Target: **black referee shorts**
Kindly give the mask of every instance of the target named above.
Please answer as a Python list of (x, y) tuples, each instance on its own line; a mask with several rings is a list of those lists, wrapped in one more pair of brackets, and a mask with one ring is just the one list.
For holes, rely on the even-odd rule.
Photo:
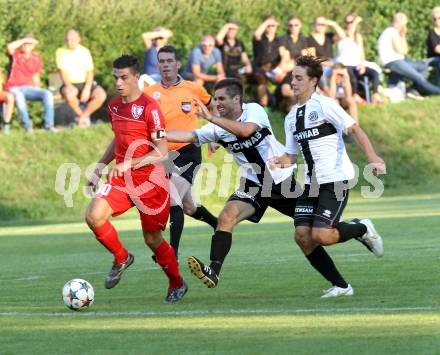
[(335, 227), (339, 220), (347, 203), (349, 192), (347, 180), (342, 182), (337, 182), (322, 184), (316, 190), (318, 191), (311, 191), (310, 185), (306, 185), (303, 193), (297, 200), (295, 211), (295, 226), (306, 226), (322, 228), (323, 227)]
[[(242, 179), (238, 190), (233, 193), (229, 198), (228, 201), (241, 201), (252, 205), (255, 209), (255, 213), (247, 219), (250, 221), (256, 223), (260, 221), (265, 212), (268, 207), (271, 207), (277, 210), (283, 214), (292, 218), (294, 218), (296, 199), (294, 192), (296, 184), (294, 176), (293, 176), (278, 184), (272, 184), (270, 190), (266, 191), (262, 186), (248, 179)], [(286, 191), (287, 188), (290, 191)]]
[(177, 151), (178, 155), (173, 161), (174, 166), (171, 172), (182, 177), (186, 180), (191, 184), (193, 184), (193, 181), (196, 174), (201, 165), (202, 159), (201, 147), (194, 144), (190, 144), (183, 147)]

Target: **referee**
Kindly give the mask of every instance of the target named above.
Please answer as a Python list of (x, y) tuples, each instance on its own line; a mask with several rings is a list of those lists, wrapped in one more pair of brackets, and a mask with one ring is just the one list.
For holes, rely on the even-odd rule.
[[(202, 86), (190, 81), (184, 80), (178, 73), (181, 66), (181, 60), (175, 48), (168, 45), (161, 48), (158, 52), (158, 64), (161, 77), (161, 81), (144, 89), (144, 92), (158, 103), (165, 117), (165, 125), (168, 130), (178, 130), (191, 131), (198, 128), (197, 108), (194, 102), (195, 97), (212, 109), (211, 97)], [(173, 160), (174, 168), (170, 178), (171, 186), (170, 231), (170, 243), (174, 249), (177, 256), (181, 236), (184, 224), (184, 213), (198, 220), (203, 221), (208, 224), (215, 230), (218, 220), (203, 206), (197, 206), (192, 191), (193, 180), (202, 161), (201, 148), (195, 144), (185, 143), (169, 143), (168, 148), (170, 152), (178, 152), (177, 157)]]

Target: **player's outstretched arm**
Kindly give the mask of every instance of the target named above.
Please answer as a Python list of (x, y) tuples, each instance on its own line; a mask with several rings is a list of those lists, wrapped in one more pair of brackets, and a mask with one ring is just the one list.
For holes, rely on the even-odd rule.
[(367, 135), (363, 130), (358, 124), (355, 124), (348, 129), (349, 133), (353, 134), (357, 142), (363, 150), (366, 156), (369, 163), (374, 165), (374, 170), (376, 174), (386, 174), (386, 165), (383, 159), (377, 155)]
[(195, 131), (172, 130), (171, 130), (167, 132), (167, 138), (169, 142), (176, 142), (180, 143), (180, 142), (184, 143), (188, 142), (189, 143), (193, 143), (197, 141), (197, 137)]
[(285, 153), (281, 156), (278, 156), (270, 158), (269, 161), (269, 166), (271, 169), (278, 168), (286, 168), (291, 166), (296, 163), (297, 159), (297, 155), (295, 154), (291, 154)]
[(258, 129), (258, 125), (254, 123), (250, 122), (240, 122), (225, 118), (213, 115), (203, 103), (199, 99), (195, 98), (194, 99), (200, 110), (196, 115), (230, 132), (238, 137), (243, 137), (245, 138), (250, 136)]

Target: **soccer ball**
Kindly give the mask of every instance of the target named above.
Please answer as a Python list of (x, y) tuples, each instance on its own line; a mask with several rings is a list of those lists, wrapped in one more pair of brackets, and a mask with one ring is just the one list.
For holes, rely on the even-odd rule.
[(81, 279), (72, 279), (65, 284), (63, 288), (62, 293), (63, 300), (65, 304), (69, 309), (77, 311), (87, 309), (93, 304), (94, 300), (94, 289), (88, 281)]

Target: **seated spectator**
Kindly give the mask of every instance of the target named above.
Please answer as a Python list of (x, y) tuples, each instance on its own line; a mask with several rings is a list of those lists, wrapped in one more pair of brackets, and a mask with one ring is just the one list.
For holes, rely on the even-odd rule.
[[(320, 16), (315, 18), (313, 31), (308, 39), (308, 54), (320, 57), (327, 58), (328, 60), (322, 63), (324, 73), (320, 82), (320, 87), (327, 95), (329, 88), (329, 80), (334, 62), (333, 44), (339, 39), (340, 40), (345, 38), (345, 31), (334, 21), (329, 20), (322, 16)], [(332, 27), (335, 32), (327, 32), (329, 26)]]
[(306, 54), (306, 50), (308, 47), (308, 42), (307, 38), (303, 36), (301, 32), (302, 24), (301, 19), (296, 16), (290, 16), (288, 19), (288, 28), (287, 32), (284, 36), (280, 38), (280, 48), (279, 48), (283, 70), (287, 73), (291, 72), (294, 66), (294, 61), (298, 56)]
[(234, 77), (243, 80), (245, 74), (252, 74), (252, 66), (245, 47), (244, 43), (238, 39), (236, 37), (239, 30), (239, 23), (234, 20), (229, 20), (219, 31), (216, 36), (216, 42), (217, 48), (222, 52), (223, 65), (226, 77)]
[(267, 74), (277, 67), (280, 62), (280, 56), (279, 51), (280, 41), (276, 34), (278, 23), (274, 16), (270, 16), (265, 18), (255, 31), (253, 35), (254, 70), (255, 78), (257, 85), (257, 90), (258, 102), (264, 107), (268, 106), (269, 102), (269, 96), (268, 89), (269, 81)]
[(350, 82), (350, 78), (347, 70), (341, 63), (336, 63), (333, 68), (332, 75), (330, 79), (330, 87), (329, 96), (333, 98), (338, 101), (339, 105), (344, 108), (357, 123), (359, 123), (358, 116), (358, 109), (357, 104), (354, 98)]
[(152, 31), (143, 33), (142, 38), (144, 42), (145, 49), (144, 66), (144, 73), (150, 76), (154, 81), (159, 82), (161, 78), (158, 66), (157, 54), (159, 49), (168, 44), (168, 39), (173, 36), (173, 33), (169, 30), (163, 27), (157, 27)]
[[(416, 90), (422, 93), (440, 95), (440, 87), (434, 85), (424, 78), (428, 68), (428, 64), (423, 62), (406, 59), (405, 56), (408, 51), (408, 45), (406, 36), (407, 32), (407, 16), (402, 13), (398, 13), (393, 16), (392, 25), (383, 31), (378, 40), (378, 50), (380, 61), (383, 66), (399, 76), (403, 79), (407, 79), (412, 81)], [(414, 89), (408, 93), (408, 97), (417, 98), (420, 96)]]
[(40, 53), (34, 52), (34, 49), (38, 42), (33, 35), (29, 34), (24, 37), (9, 43), (7, 46), (7, 52), (12, 60), (10, 74), (5, 86), (5, 89), (14, 95), (16, 105), (26, 132), (31, 133), (34, 128), (29, 116), (26, 100), (33, 101), (41, 101), (44, 106), (44, 123), (45, 129), (52, 132), (58, 131), (54, 126), (54, 113), (53, 94), (48, 90), (40, 87), (40, 78), (42, 70), (42, 58)]
[(296, 99), (291, 85), (292, 79), (292, 72), (289, 72), (283, 79), (281, 83), (277, 85), (275, 92), (276, 104), (278, 109), (286, 113), (287, 113), (291, 110), (292, 106), (296, 104)]
[(383, 101), (378, 93), (379, 81), (379, 72), (373, 69), (372, 66), (376, 63), (370, 63), (365, 60), (365, 54), (364, 50), (363, 37), (358, 31), (359, 25), (363, 20), (361, 17), (350, 14), (344, 18), (345, 25), (344, 29), (346, 37), (338, 41), (337, 46), (337, 55), (335, 61), (344, 65), (349, 73), (353, 94), (358, 104), (366, 101), (359, 96), (359, 81), (367, 77), (372, 84), (373, 89), (372, 102), (374, 104), (381, 104)]
[(440, 6), (436, 6), (432, 11), (432, 18), (434, 23), (434, 27), (429, 31), (427, 39), (427, 56), (429, 64), (430, 65), (439, 69), (440, 67)]
[(195, 81), (198, 85), (212, 84), (219, 80), (223, 79), (225, 77), (221, 53), (219, 49), (215, 47), (215, 41), (213, 36), (209, 35), (204, 35), (199, 46), (193, 48), (190, 54), (186, 65), (182, 73), (183, 79)]
[(10, 132), (10, 124), (14, 108), (14, 95), (9, 92), (4, 90), (5, 77), (3, 71), (0, 71), (0, 104), (2, 107), (3, 123), (2, 128), (3, 134), (8, 135)]
[(94, 67), (92, 57), (89, 50), (80, 44), (80, 35), (78, 31), (74, 29), (70, 29), (66, 33), (65, 39), (67, 47), (58, 48), (56, 52), (56, 60), (57, 68), (59, 69), (63, 84), (60, 90), (62, 95), (71, 109), (75, 112), (76, 116), (75, 120), (79, 127), (84, 128), (90, 126), (90, 115), (100, 108), (103, 104), (106, 98), (106, 92), (94, 80)]

